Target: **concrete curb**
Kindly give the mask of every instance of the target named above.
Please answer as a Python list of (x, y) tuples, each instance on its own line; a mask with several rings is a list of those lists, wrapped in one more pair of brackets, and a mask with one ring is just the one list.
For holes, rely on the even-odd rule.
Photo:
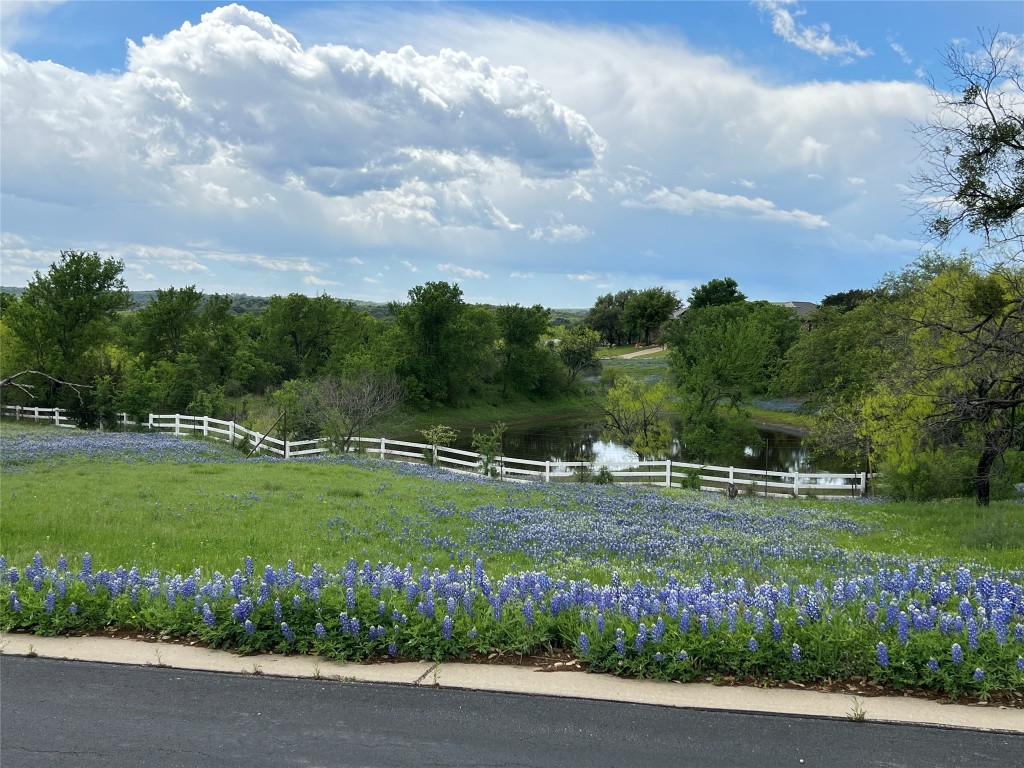
[(979, 705), (944, 704), (910, 697), (865, 697), (825, 692), (634, 680), (568, 670), (551, 672), (516, 666), (420, 662), (369, 664), (344, 663), (313, 656), (284, 656), (273, 654), (246, 656), (194, 646), (99, 637), (43, 637), (26, 634), (0, 633), (1, 654), (233, 673), (373, 683), (381, 683), (592, 699), (687, 708), (849, 719), (856, 708), (864, 712), (865, 720), (1024, 733), (1024, 711), (1010, 708)]

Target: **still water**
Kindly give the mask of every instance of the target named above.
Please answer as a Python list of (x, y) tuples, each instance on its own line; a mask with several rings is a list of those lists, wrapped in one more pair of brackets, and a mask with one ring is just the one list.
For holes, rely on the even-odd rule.
[[(510, 425), (504, 435), (504, 454), (511, 457), (543, 461), (594, 461), (599, 466), (621, 466), (638, 460), (637, 455), (627, 447), (605, 439), (602, 434), (605, 423), (591, 418), (523, 423)], [(767, 469), (771, 471), (801, 472), (856, 471), (850, 467), (825, 457), (812, 457), (800, 436), (777, 431), (759, 430), (761, 440), (759, 444), (746, 446), (743, 452), (724, 464), (738, 468)], [(472, 451), (472, 429), (466, 428), (460, 431), (454, 447)], [(687, 454), (679, 441), (675, 439), (671, 459), (687, 462), (695, 461), (694, 457)], [(490, 426), (476, 427), (479, 432), (489, 431)], [(422, 436), (408, 439), (422, 441)]]

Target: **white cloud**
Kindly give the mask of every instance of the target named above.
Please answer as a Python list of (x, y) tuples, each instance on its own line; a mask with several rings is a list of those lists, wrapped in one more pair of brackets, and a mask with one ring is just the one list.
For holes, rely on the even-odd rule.
[(695, 212), (749, 215), (759, 219), (795, 225), (808, 229), (824, 228), (830, 225), (823, 217), (799, 209), (787, 210), (780, 209), (772, 202), (763, 198), (752, 198), (739, 195), (727, 195), (703, 189), (694, 190), (683, 187), (676, 187), (672, 190), (662, 187), (638, 200), (627, 200), (623, 204), (628, 207), (658, 209), (689, 216)]
[(521, 67), (492, 65), (486, 59), (448, 49), (426, 56), (408, 46), (374, 55), (342, 45), (302, 47), (293, 35), (261, 14), (233, 4), (204, 14), (200, 23), (128, 44), (127, 69), (119, 75), (88, 75), (47, 62), (29, 62), (5, 50), (0, 67), (4, 82), (3, 145), (5, 192), (61, 203), (144, 198), (170, 205), (190, 205), (197, 195), (211, 204), (240, 210), (279, 200), (274, 187), (346, 201), (335, 221), (381, 223), (397, 221), (425, 226), (517, 227), (478, 187), (479, 181), (510, 173), (524, 179), (560, 179), (595, 166), (606, 145), (581, 114), (562, 105)]
[(903, 45), (891, 38), (888, 38), (888, 40), (890, 47), (900, 58), (905, 65), (910, 66), (913, 64), (913, 60), (909, 55)]
[(524, 272), (514, 271), (509, 274), (509, 278), (518, 279), (529, 279), (535, 277), (534, 273), (530, 272)]
[(858, 186), (866, 184), (866, 180), (860, 177), (851, 176), (846, 178), (846, 182), (849, 184)]
[[(814, 54), (822, 58), (836, 57), (845, 62), (852, 61), (854, 57), (863, 57), (871, 55), (870, 49), (863, 49), (856, 42), (843, 38), (837, 41), (832, 39), (830, 25), (826, 23), (815, 25), (806, 25), (798, 23), (795, 18), (806, 14), (794, 0), (754, 0), (754, 4), (763, 12), (767, 12), (771, 16), (773, 32), (784, 40), (800, 49)], [(793, 8), (792, 14), (788, 8)]]
[(489, 275), (482, 271), (460, 266), (450, 263), (440, 264), (436, 266), (437, 270), (443, 273), (454, 275), (459, 278), (482, 279), (489, 279)]
[(308, 275), (302, 278), (303, 284), (311, 286), (324, 287), (335, 285), (339, 285), (338, 281), (333, 281), (320, 278), (313, 275)]
[(739, 178), (734, 183), (745, 188), (750, 190), (755, 189), (757, 185), (753, 182), (743, 178)]
[(411, 273), (417, 273), (419, 270), (415, 265), (410, 262), (406, 260), (401, 260), (400, 264), (408, 269)]
[(598, 279), (598, 275), (591, 273), (574, 273), (565, 275), (569, 280), (577, 282), (590, 282)]
[(345, 263), (356, 266), (361, 266), (365, 264), (363, 260), (358, 257), (352, 257), (345, 259)]

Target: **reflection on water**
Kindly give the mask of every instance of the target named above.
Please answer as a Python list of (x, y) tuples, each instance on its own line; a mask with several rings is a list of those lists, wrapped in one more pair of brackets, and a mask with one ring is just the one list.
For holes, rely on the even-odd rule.
[[(504, 435), (504, 452), (506, 456), (541, 461), (592, 461), (598, 465), (613, 468), (625, 467), (638, 460), (637, 454), (627, 447), (609, 440), (602, 434), (604, 426), (601, 421), (575, 419), (510, 425)], [(855, 469), (826, 458), (817, 457), (812, 463), (809, 451), (799, 436), (778, 432), (759, 430), (761, 441), (758, 445), (747, 446), (733, 459), (724, 465), (739, 468), (792, 472), (849, 472)], [(671, 459), (686, 462), (695, 462), (695, 457), (688, 455), (677, 437), (672, 442)], [(471, 450), (472, 429), (462, 429), (454, 447)], [(478, 431), (486, 431), (489, 427), (478, 427)]]

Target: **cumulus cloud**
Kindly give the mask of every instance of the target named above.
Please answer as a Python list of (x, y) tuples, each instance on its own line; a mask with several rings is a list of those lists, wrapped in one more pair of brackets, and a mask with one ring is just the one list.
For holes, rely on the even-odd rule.
[(773, 32), (784, 40), (800, 49), (814, 54), (824, 59), (832, 57), (836, 57), (845, 62), (872, 54), (871, 50), (861, 48), (857, 43), (846, 38), (835, 40), (831, 37), (830, 25), (826, 23), (815, 25), (806, 25), (798, 23), (795, 18), (806, 14), (794, 0), (754, 0), (754, 4), (771, 18)]
[(309, 286), (324, 287), (338, 285), (338, 282), (317, 277), (313, 275), (308, 275), (302, 278), (302, 283)]
[(203, 15), (200, 23), (128, 44), (126, 72), (115, 75), (88, 75), (48, 62), (29, 62), (5, 50), (0, 68), (4, 83), (3, 156), (6, 192), (63, 204), (137, 198), (141, 190), (148, 201), (181, 206), (197, 196), (214, 205), (239, 210), (278, 203), (273, 187), (347, 201), (336, 222), (402, 221), (425, 226), (516, 227), (477, 187), (483, 181), (507, 174), (523, 179), (558, 179), (595, 166), (606, 145), (582, 115), (558, 102), (521, 67), (492, 65), (487, 59), (448, 49), (426, 56), (408, 46), (374, 55), (342, 45), (301, 46), (294, 36), (262, 14), (232, 4)]
[(480, 270), (465, 267), (450, 263), (436, 265), (437, 270), (443, 273), (454, 275), (459, 278), (480, 279), (489, 279), (490, 275)]
[(740, 195), (727, 195), (703, 189), (694, 190), (678, 186), (671, 190), (662, 187), (637, 200), (627, 200), (623, 204), (629, 207), (659, 209), (682, 215), (690, 215), (696, 212), (746, 215), (765, 220), (795, 225), (807, 229), (823, 228), (830, 225), (823, 217), (799, 209), (787, 210), (781, 209), (772, 202), (763, 198), (753, 198)]
[(591, 273), (572, 273), (565, 276), (570, 280), (577, 282), (590, 282), (598, 279), (598, 275)]

